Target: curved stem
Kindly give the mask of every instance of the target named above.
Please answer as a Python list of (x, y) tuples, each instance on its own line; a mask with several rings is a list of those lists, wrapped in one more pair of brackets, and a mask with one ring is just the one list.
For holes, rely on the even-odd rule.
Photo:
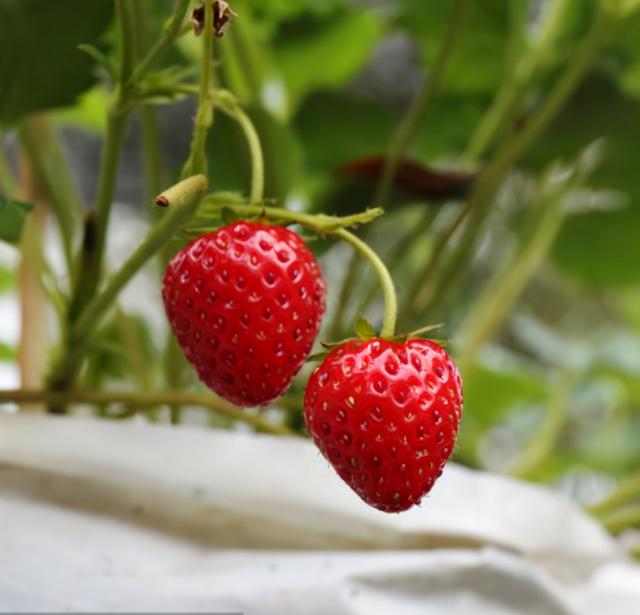
[(419, 126), (421, 120), (436, 91), (448, 60), (453, 50), (464, 19), (469, 0), (458, 0), (452, 10), (446, 32), (437, 55), (430, 69), (429, 74), (424, 80), (422, 87), (412, 102), (407, 113), (400, 124), (392, 140), (385, 158), (383, 173), (374, 198), (374, 205), (384, 206), (388, 198), (399, 163), (404, 156)]
[(220, 109), (236, 121), (244, 133), (250, 153), (252, 173), (251, 182), (250, 202), (254, 204), (262, 202), (264, 194), (264, 159), (260, 139), (256, 130), (251, 120), (238, 103), (231, 105), (220, 106)]
[(131, 392), (125, 391), (119, 392), (84, 390), (70, 390), (62, 392), (58, 391), (16, 389), (18, 390), (0, 390), (0, 403), (30, 403), (39, 402), (51, 405), (63, 405), (75, 403), (81, 403), (97, 405), (108, 404), (122, 404), (143, 409), (153, 406), (164, 405), (187, 405), (204, 407), (216, 413), (236, 421), (244, 422), (254, 427), (259, 431), (278, 435), (295, 436), (300, 435), (285, 426), (273, 424), (263, 419), (260, 415), (252, 414), (229, 404), (223, 400), (212, 395), (187, 393), (176, 391), (142, 392)]
[(378, 276), (382, 289), (384, 300), (384, 316), (382, 326), (380, 332), (380, 336), (386, 338), (392, 338), (395, 333), (395, 329), (397, 314), (397, 299), (393, 281), (385, 265), (375, 252), (364, 242), (350, 232), (344, 229), (341, 229), (331, 233), (336, 237), (349, 244), (355, 248), (361, 256), (365, 258), (372, 266)]

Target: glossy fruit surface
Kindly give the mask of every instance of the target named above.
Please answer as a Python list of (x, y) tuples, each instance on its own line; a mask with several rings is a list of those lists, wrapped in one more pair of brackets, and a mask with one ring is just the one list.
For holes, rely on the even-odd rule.
[(201, 380), (222, 397), (242, 407), (263, 405), (283, 394), (310, 352), (325, 310), (325, 283), (313, 255), (298, 235), (284, 227), (240, 221), (198, 237), (177, 254), (166, 269), (162, 294), (167, 315), (178, 342), (187, 359), (196, 369)]
[(343, 480), (369, 505), (386, 512), (399, 512), (419, 503), (440, 475), (453, 450), (462, 412), (462, 388), (460, 376), (452, 360), (441, 346), (431, 340), (415, 339), (398, 342), (375, 338), (365, 341), (349, 341), (333, 350), (311, 376), (306, 390), (304, 410), (307, 427), (319, 449)]

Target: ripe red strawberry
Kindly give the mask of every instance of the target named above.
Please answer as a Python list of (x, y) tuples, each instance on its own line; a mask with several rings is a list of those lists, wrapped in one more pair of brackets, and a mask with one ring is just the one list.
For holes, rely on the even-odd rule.
[(228, 401), (241, 406), (263, 405), (281, 395), (288, 387), (310, 352), (325, 310), (325, 285), (319, 268), (312, 254), (299, 236), (286, 228), (240, 221), (198, 237), (176, 255), (167, 268), (163, 283), (163, 298), (167, 315), (180, 346), (204, 383)]
[(410, 339), (403, 343), (376, 338), (365, 341), (349, 341), (334, 349), (311, 375), (305, 394), (304, 411), (307, 427), (319, 449), (341, 477), (366, 503), (384, 512), (400, 512), (416, 504), (430, 491), (452, 452), (461, 417), (462, 405), (461, 379), (455, 365), (442, 347), (430, 340)]

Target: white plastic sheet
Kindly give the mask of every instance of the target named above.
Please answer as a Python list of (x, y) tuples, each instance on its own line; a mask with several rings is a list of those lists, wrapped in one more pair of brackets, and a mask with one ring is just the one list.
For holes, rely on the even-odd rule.
[(516, 614), (637, 615), (640, 611), (640, 568), (625, 560), (614, 541), (570, 502), (550, 491), (494, 475), (472, 471), (450, 464), (423, 506), (399, 515), (385, 515), (367, 507), (339, 480), (308, 441), (199, 429), (24, 415), (0, 416), (0, 608), (6, 610), (116, 610), (231, 611), (269, 615), (278, 613), (372, 615), (377, 613)]

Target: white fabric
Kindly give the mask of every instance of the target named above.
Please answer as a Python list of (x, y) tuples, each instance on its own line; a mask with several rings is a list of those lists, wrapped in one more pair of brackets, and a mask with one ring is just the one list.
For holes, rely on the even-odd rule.
[(640, 611), (640, 568), (624, 559), (616, 543), (569, 501), (551, 491), (495, 475), (472, 471), (450, 464), (423, 506), (399, 515), (387, 515), (367, 507), (340, 481), (308, 441), (223, 431), (19, 414), (0, 417), (0, 610), (96, 610), (235, 611), (263, 615), (287, 613), (353, 615), (433, 613), (488, 615), (516, 614), (637, 615)]

